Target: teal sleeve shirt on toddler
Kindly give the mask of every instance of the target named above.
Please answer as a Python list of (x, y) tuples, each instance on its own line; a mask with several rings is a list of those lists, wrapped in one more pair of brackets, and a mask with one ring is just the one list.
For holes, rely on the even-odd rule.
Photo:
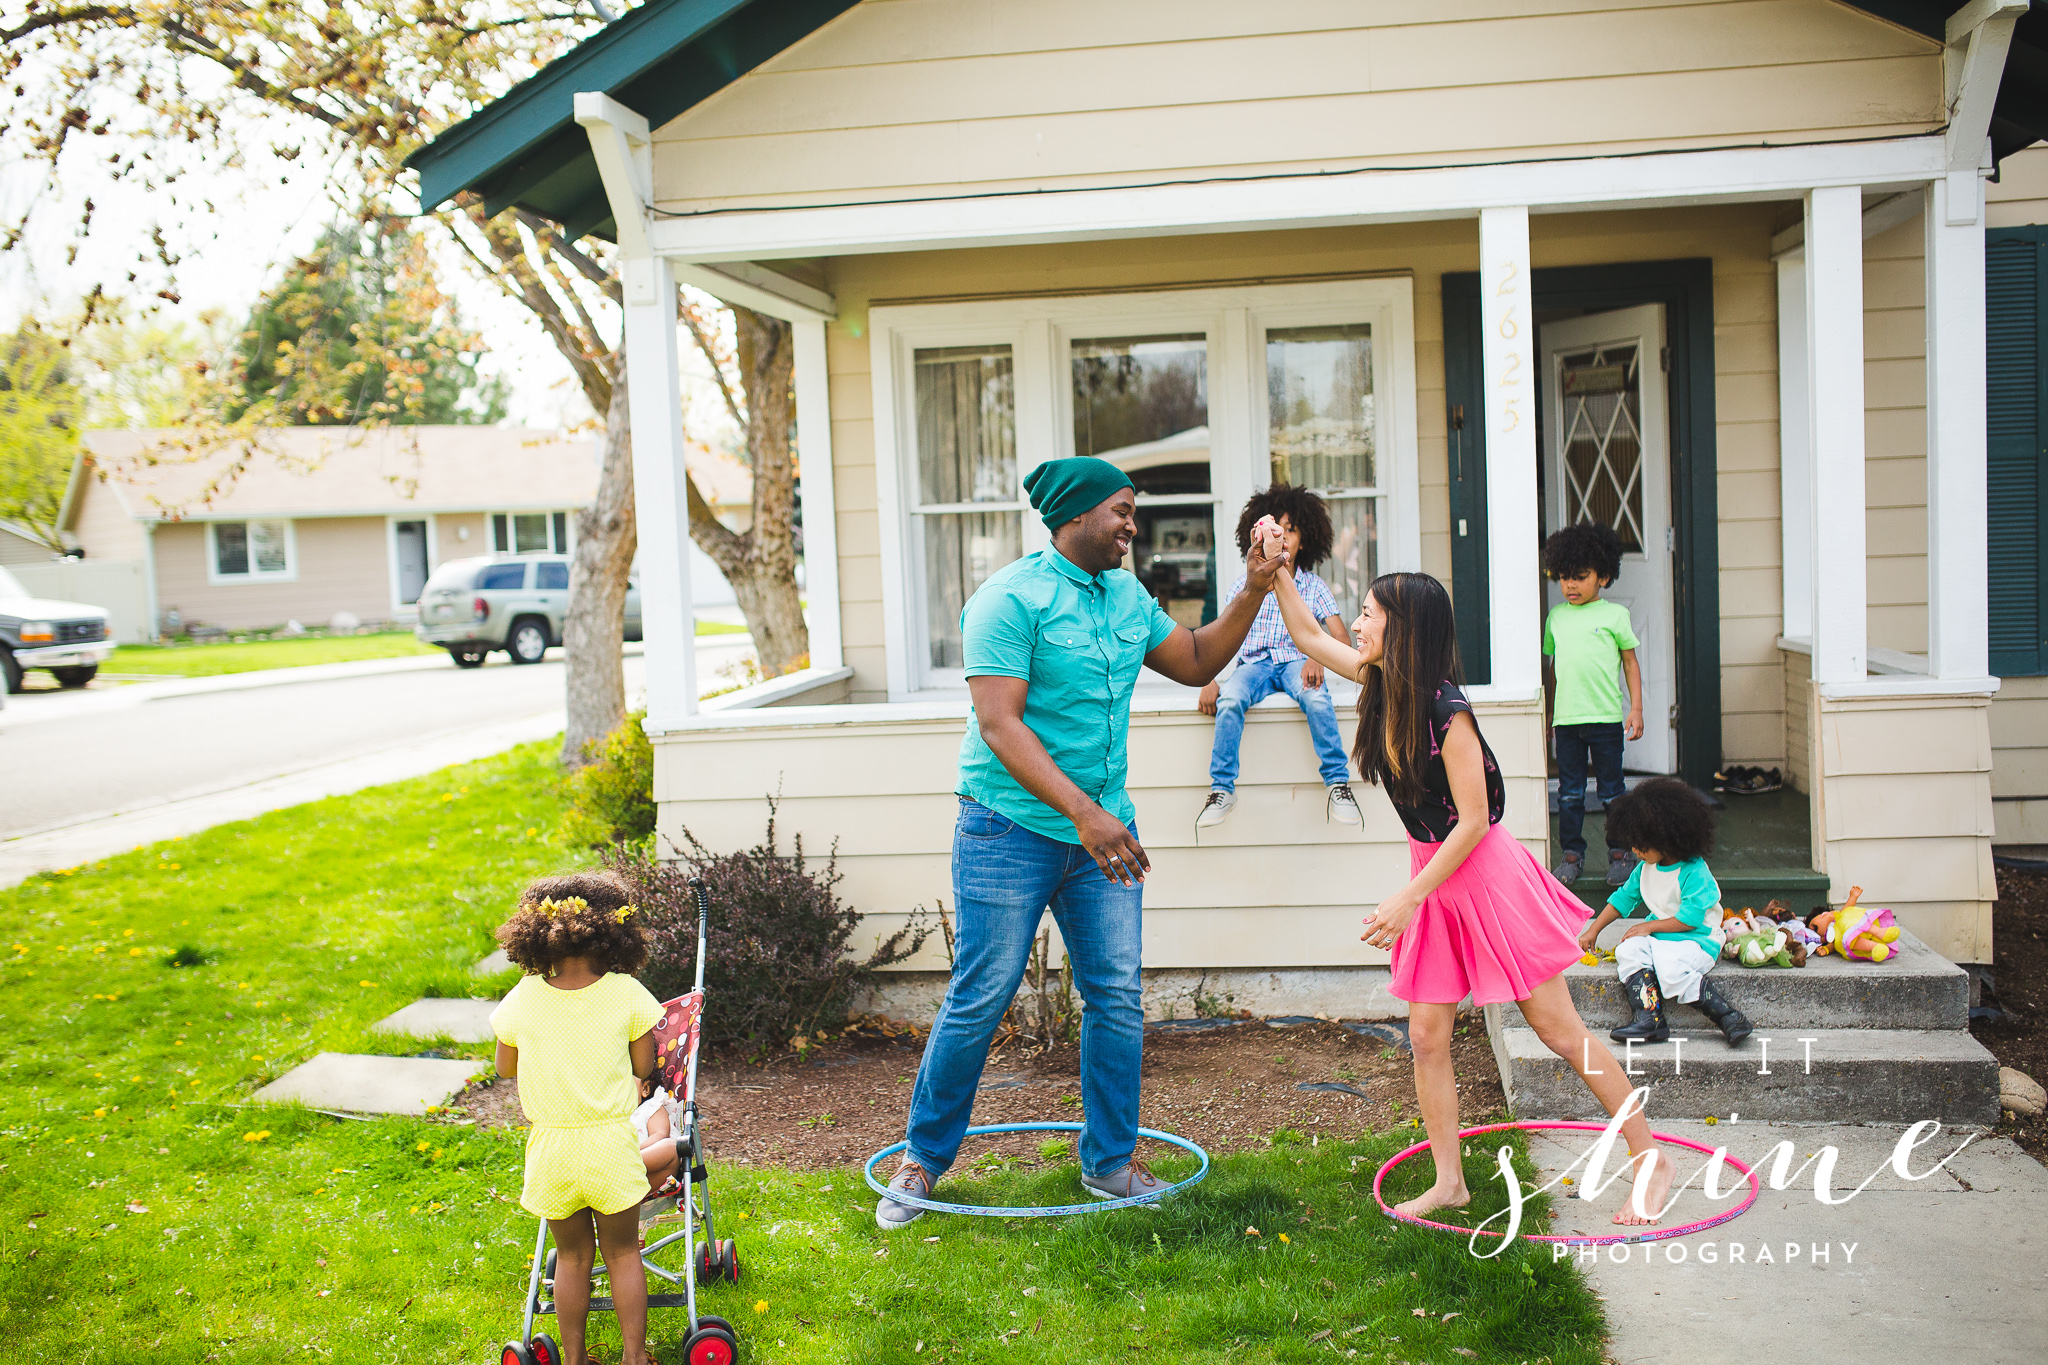
[[(1087, 796), (1128, 826), (1136, 812), (1125, 790), (1130, 702), (1145, 656), (1173, 633), (1177, 626), (1131, 573), (1118, 569), (1091, 575), (1049, 547), (999, 569), (975, 593), (962, 612), (962, 650), (966, 676), (1010, 676), (1028, 682), (1023, 719), (1061, 771)], [(1020, 785), (982, 738), (977, 717), (970, 716), (960, 749), (958, 793), (1043, 836), (1068, 843), (1079, 843), (1073, 824)]]
[(1682, 931), (1653, 933), (1658, 939), (1691, 941), (1710, 954), (1718, 956), (1722, 940), (1713, 912), (1720, 906), (1719, 887), (1703, 858), (1672, 864), (1637, 863), (1626, 882), (1609, 895), (1608, 902), (1623, 918), (1677, 919), (1688, 927)]

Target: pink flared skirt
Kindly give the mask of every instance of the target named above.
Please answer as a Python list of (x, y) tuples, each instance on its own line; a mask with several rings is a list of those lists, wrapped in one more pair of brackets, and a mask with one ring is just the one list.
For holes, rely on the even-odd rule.
[[(1523, 999), (1582, 955), (1576, 936), (1592, 913), (1501, 826), (1494, 824), (1461, 866), (1424, 903), (1391, 948), (1393, 996), (1412, 1003), (1459, 1003), (1469, 995), (1476, 1006)], [(1410, 839), (1411, 875), (1419, 873), (1441, 845)]]

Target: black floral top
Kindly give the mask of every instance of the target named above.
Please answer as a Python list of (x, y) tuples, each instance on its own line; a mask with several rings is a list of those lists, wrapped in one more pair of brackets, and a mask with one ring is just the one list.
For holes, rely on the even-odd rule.
[[(1459, 820), (1441, 750), (1455, 715), (1460, 712), (1470, 713), (1473, 709), (1458, 686), (1447, 681), (1436, 689), (1430, 716), (1431, 750), (1423, 775), (1424, 799), (1414, 807), (1393, 803), (1409, 835), (1421, 843), (1439, 843), (1446, 839)], [(1505, 797), (1504, 784), (1495, 758), (1482, 734), (1480, 738), (1487, 788), (1489, 825), (1499, 823), (1504, 814)]]

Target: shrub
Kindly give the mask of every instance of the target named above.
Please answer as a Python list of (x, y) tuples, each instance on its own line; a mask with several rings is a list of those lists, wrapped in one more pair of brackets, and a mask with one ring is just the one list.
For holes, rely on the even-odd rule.
[(603, 847), (646, 840), (654, 831), (657, 811), (653, 796), (653, 748), (641, 724), (645, 711), (630, 713), (615, 730), (585, 746), (589, 762), (564, 779), (569, 806), (561, 827), (562, 839), (573, 847)]
[(875, 973), (916, 953), (928, 936), (923, 911), (862, 959), (847, 952), (861, 917), (837, 897), (836, 844), (823, 867), (807, 866), (800, 835), (789, 856), (778, 851), (775, 799), (771, 798), (764, 842), (743, 852), (716, 855), (686, 830), (679, 860), (665, 862), (630, 846), (613, 850), (606, 861), (631, 883), (646, 925), (651, 958), (639, 977), (658, 999), (670, 999), (694, 985), (698, 913), (687, 883), (692, 874), (703, 878), (710, 906), (703, 1037), (708, 1045), (746, 1043), (757, 1051), (789, 1045), (819, 1029), (844, 1027), (851, 998)]

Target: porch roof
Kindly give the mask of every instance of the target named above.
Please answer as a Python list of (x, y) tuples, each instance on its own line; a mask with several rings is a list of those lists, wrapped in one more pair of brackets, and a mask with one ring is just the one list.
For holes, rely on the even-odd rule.
[[(467, 190), (481, 194), (490, 213), (517, 206), (563, 225), (571, 236), (614, 237), (611, 211), (587, 136), (574, 120), (573, 101), (578, 91), (602, 91), (659, 127), (729, 86), (764, 62), (851, 9), (858, 0), (648, 0), (413, 153), (406, 164), (420, 174), (422, 207), (433, 208)], [(2034, 11), (2019, 18), (2004, 66), (1990, 127), (1995, 160), (2048, 137), (2048, 13)], [(1848, 6), (1938, 41), (1944, 40), (1947, 19), (1968, 6), (1943, 0), (1876, 0)]]

